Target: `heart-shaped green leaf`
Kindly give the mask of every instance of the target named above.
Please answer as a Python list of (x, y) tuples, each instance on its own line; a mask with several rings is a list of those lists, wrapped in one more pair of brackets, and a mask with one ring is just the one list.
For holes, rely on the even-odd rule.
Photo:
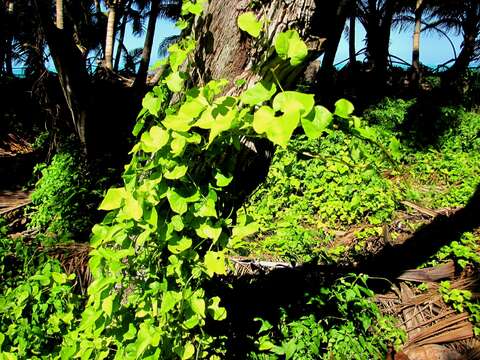
[(301, 115), (305, 115), (309, 114), (313, 107), (315, 103), (314, 96), (313, 94), (306, 94), (295, 91), (286, 91), (280, 93), (276, 95), (273, 101), (273, 109), (276, 111), (281, 111), (285, 113), (292, 111), (298, 111)]
[(240, 29), (246, 32), (252, 36), (252, 37), (257, 38), (259, 37), (262, 27), (262, 23), (258, 21), (254, 13), (252, 12), (248, 12), (241, 14), (237, 19), (237, 24)]
[(190, 238), (184, 237), (183, 237), (179, 239), (178, 237), (173, 237), (169, 242), (167, 248), (168, 246), (169, 251), (173, 253), (174, 254), (178, 254), (192, 247), (192, 241)]
[(242, 94), (240, 98), (243, 103), (250, 105), (256, 105), (269, 100), (275, 94), (277, 89), (275, 84), (271, 82), (266, 81), (262, 81), (257, 83), (252, 87), (247, 90)]
[(225, 257), (223, 252), (207, 251), (206, 255), (205, 253), (204, 264), (206, 269), (206, 273), (211, 277), (215, 274), (224, 275), (226, 272)]
[(333, 117), (332, 113), (329, 110), (322, 106), (315, 106), (314, 110), (306, 117), (302, 118), (301, 123), (306, 135), (311, 139), (315, 139), (321, 136), (324, 130), (331, 124)]
[(335, 115), (336, 115), (343, 118), (348, 119), (351, 114), (353, 113), (354, 109), (354, 108), (353, 104), (349, 101), (345, 99), (339, 99), (335, 104)]
[(175, 71), (170, 74), (166, 77), (164, 81), (171, 92), (180, 92), (183, 88), (184, 80), (179, 71)]
[(111, 210), (116, 209), (120, 207), (123, 199), (124, 199), (126, 195), (126, 191), (125, 188), (110, 188), (105, 196), (98, 209), (101, 210)]
[(303, 61), (308, 54), (308, 49), (306, 45), (300, 37), (296, 30), (288, 30), (288, 31), (278, 34), (275, 41), (275, 47), (276, 51), (280, 58), (285, 60), (290, 59), (291, 66), (296, 66), (303, 62)]

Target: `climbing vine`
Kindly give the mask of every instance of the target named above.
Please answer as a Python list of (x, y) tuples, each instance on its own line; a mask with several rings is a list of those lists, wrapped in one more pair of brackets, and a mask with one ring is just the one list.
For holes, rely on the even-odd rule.
[[(316, 105), (312, 94), (283, 90), (279, 81), (259, 81), (238, 96), (223, 96), (228, 80), (213, 80), (201, 87), (189, 87), (188, 64), (192, 62), (192, 53), (196, 45), (193, 37), (187, 36), (169, 49), (169, 57), (165, 62), (167, 70), (161, 84), (146, 95), (134, 134), (141, 136), (131, 151), (132, 158), (123, 175), (124, 186), (109, 189), (99, 208), (108, 212), (103, 222), (94, 226), (91, 241), (92, 250), (89, 265), (94, 279), (88, 290), (89, 297), (79, 325), (64, 338), (60, 357), (134, 359), (204, 358), (217, 359), (222, 357), (221, 339), (211, 337), (203, 328), (208, 321), (222, 321), (227, 315), (219, 297), (206, 292), (204, 285), (211, 277), (227, 274), (226, 258), (231, 244), (255, 231), (257, 227), (244, 218), (234, 219), (224, 195), (234, 177), (237, 156), (242, 148), (243, 139), (265, 138), (277, 145), (285, 148), (299, 124), (310, 139), (320, 138), (325, 130), (333, 125), (368, 138), (372, 133), (351, 115), (354, 109), (351, 103), (343, 99), (337, 102), (333, 113), (324, 107)], [(294, 67), (302, 63), (309, 51), (294, 29), (277, 35), (274, 47), (279, 57)], [(253, 37), (261, 36), (262, 27), (252, 13), (240, 17), (239, 26)], [(186, 1), (183, 6), (184, 18), (179, 23), (182, 28), (188, 27), (189, 17), (201, 15), (202, 3)], [(179, 100), (172, 105), (168, 94)]]

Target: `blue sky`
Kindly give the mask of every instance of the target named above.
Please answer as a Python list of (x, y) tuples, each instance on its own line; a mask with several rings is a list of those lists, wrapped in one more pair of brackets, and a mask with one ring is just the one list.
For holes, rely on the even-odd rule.
[[(454, 53), (451, 45), (445, 37), (430, 33), (429, 34), (421, 33), (421, 40), (420, 59), (423, 64), (430, 66), (434, 66), (442, 64), (454, 57)], [(411, 62), (412, 40), (413, 24), (412, 29), (408, 29), (402, 33), (397, 30), (392, 30), (390, 49), (390, 53), (410, 63)], [(158, 59), (157, 50), (159, 45), (164, 38), (179, 33), (172, 22), (159, 19), (154, 39), (154, 49), (152, 54), (151, 65)], [(348, 58), (348, 39), (343, 35), (336, 57), (336, 63)], [(127, 29), (126, 46), (129, 50), (143, 46), (143, 38), (136, 38)], [(365, 46), (364, 42), (365, 32), (362, 26), (358, 23), (356, 29), (356, 50), (358, 51)], [(454, 44), (456, 53), (459, 54), (461, 43), (461, 38), (450, 34), (449, 36)], [(360, 56), (359, 60), (363, 59)]]
[[(454, 52), (450, 43), (445, 37), (437, 34), (427, 33), (429, 34), (421, 33), (420, 61), (424, 64), (433, 67), (442, 64), (446, 62), (454, 57)], [(409, 63), (411, 62), (412, 40), (412, 35), (413, 29), (408, 28), (403, 32), (394, 29), (391, 36), (390, 53), (400, 58)], [(150, 65), (154, 64), (159, 58), (157, 51), (160, 43), (165, 38), (179, 33), (173, 22), (163, 19), (159, 19), (157, 23), (154, 39), (154, 43)], [(126, 48), (132, 50), (136, 48), (143, 47), (144, 37), (135, 37), (132, 33), (131, 28), (127, 28), (125, 42)], [(343, 36), (338, 49), (336, 59), (337, 63), (342, 61), (348, 58), (348, 38)], [(365, 31), (359, 22), (357, 22), (356, 33), (356, 50), (358, 51), (364, 47)], [(461, 37), (448, 34), (453, 43), (457, 56), (460, 51), (461, 43)], [(48, 66), (53, 69), (53, 64), (50, 60)], [(361, 55), (357, 60), (362, 60)]]

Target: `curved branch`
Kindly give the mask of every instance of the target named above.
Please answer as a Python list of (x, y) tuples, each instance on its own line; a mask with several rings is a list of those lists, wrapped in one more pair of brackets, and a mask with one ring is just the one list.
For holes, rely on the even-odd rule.
[(438, 32), (444, 36), (449, 42), (452, 48), (453, 54), (454, 54), (454, 58), (455, 60), (457, 59), (457, 55), (455, 47), (452, 40), (451, 39), (447, 34), (446, 32), (441, 29), (437, 26), (433, 26), (433, 25), (422, 22), (425, 26), (421, 31), (422, 32), (427, 30), (432, 29)]

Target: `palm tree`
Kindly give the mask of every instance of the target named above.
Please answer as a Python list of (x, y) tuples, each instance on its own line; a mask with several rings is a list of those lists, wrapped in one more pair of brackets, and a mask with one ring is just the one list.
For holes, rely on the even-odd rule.
[(139, 68), (134, 83), (134, 87), (144, 87), (146, 83), (148, 68), (151, 56), (152, 49), (155, 30), (157, 19), (159, 15), (165, 18), (176, 19), (180, 16), (182, 4), (181, 0), (168, 0), (164, 1), (160, 0), (152, 0), (150, 6), (150, 11), (145, 40), (141, 58)]
[(121, 3), (122, 0), (110, 0), (108, 3), (108, 15), (106, 36), (105, 45), (105, 60), (104, 65), (108, 70), (113, 70), (113, 50), (114, 46), (116, 29), (115, 30), (116, 21), (116, 17), (117, 9)]
[(367, 59), (375, 76), (376, 86), (380, 88), (384, 86), (388, 64), (389, 48), (390, 36), (395, 14), (399, 9), (401, 1), (397, 0), (360, 0), (357, 4), (357, 14), (358, 18), (366, 30), (366, 41)]
[(356, 51), (355, 47), (356, 27), (356, 14), (357, 2), (356, 0), (351, 2), (351, 10), (349, 20), (349, 61), (350, 67), (354, 66), (356, 62)]
[(335, 7), (335, 20), (332, 25), (328, 32), (327, 37), (324, 56), (322, 62), (321, 68), (322, 72), (329, 71), (333, 69), (335, 57), (347, 18), (351, 9), (352, 5), (351, 4), (356, 0), (342, 0), (334, 2), (328, 5)]
[[(124, 41), (126, 29), (127, 24), (132, 17), (133, 14), (137, 14), (140, 15), (140, 19), (143, 19), (140, 14), (140, 11), (135, 10), (131, 8), (133, 0), (127, 0), (127, 2), (122, 10), (122, 15), (120, 24), (119, 29), (119, 35), (117, 49), (115, 57), (114, 65), (113, 70), (118, 71), (124, 45)], [(134, 24), (134, 33), (138, 31), (135, 27), (135, 21)], [(143, 30), (140, 22), (140, 31)]]
[(412, 57), (412, 70), (413, 68), (412, 76), (412, 80), (414, 84), (419, 83), (421, 74), (420, 69), (420, 35), (421, 29), (422, 15), (425, 5), (425, 0), (416, 0), (414, 12), (415, 16), (415, 22), (413, 38)]
[(458, 77), (465, 73), (469, 66), (470, 62), (480, 57), (480, 3), (476, 0), (467, 0), (460, 2), (453, 0), (444, 0), (437, 5), (433, 6), (432, 13), (429, 18), (429, 23), (425, 29), (442, 29), (448, 32), (452, 30), (458, 35), (462, 36), (463, 40), (460, 53), (454, 62), (449, 72), (453, 77)]
[(64, 28), (64, 7), (63, 0), (56, 0), (56, 25), (58, 29), (63, 30)]

